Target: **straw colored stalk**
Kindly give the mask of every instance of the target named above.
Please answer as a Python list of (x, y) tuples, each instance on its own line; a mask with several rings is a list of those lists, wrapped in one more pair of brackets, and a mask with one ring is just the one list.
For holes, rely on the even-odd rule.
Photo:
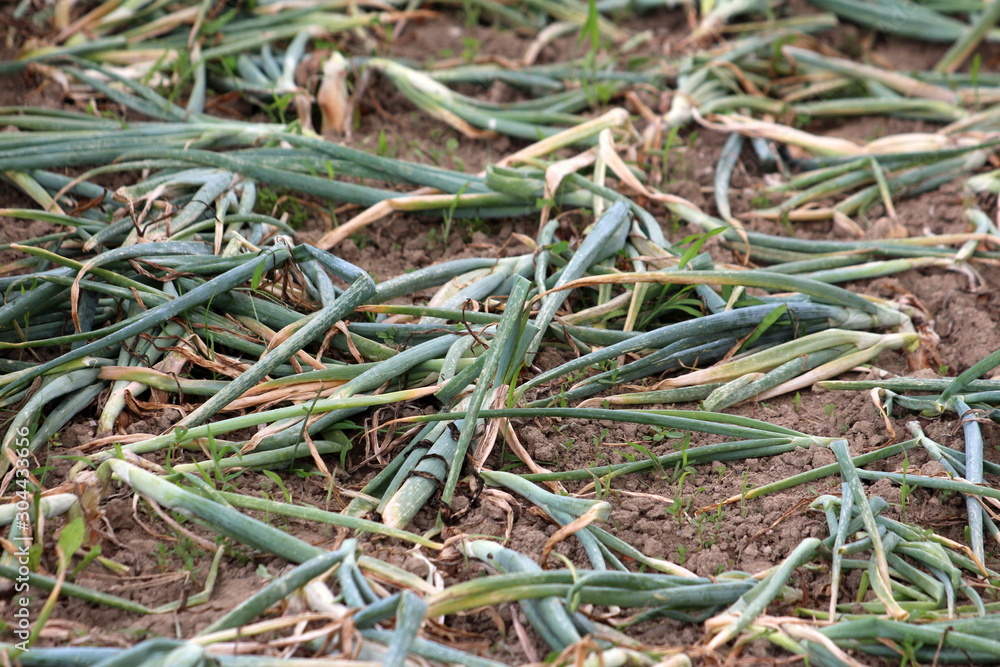
[(525, 162), (531, 158), (547, 155), (555, 151), (577, 143), (591, 136), (599, 135), (601, 131), (625, 126), (629, 121), (630, 116), (627, 110), (620, 108), (613, 108), (600, 116), (565, 130), (541, 140), (504, 158), (497, 163), (500, 168)]
[(835, 360), (819, 366), (795, 378), (757, 395), (755, 400), (765, 400), (772, 397), (806, 388), (817, 382), (849, 371), (875, 358), (884, 351), (904, 348), (911, 349), (920, 342), (919, 335), (910, 333), (902, 334), (885, 334), (873, 345), (845, 355)]
[(316, 101), (320, 108), (322, 116), (321, 134), (325, 137), (344, 135), (349, 128), (350, 119), (348, 115), (349, 107), (349, 97), (347, 87), (347, 60), (338, 52), (333, 52), (323, 65), (322, 74), (323, 78), (316, 95)]
[(697, 27), (689, 37), (688, 41), (694, 44), (700, 44), (707, 41), (719, 33), (728, 22), (739, 15), (766, 11), (769, 6), (768, 0), (716, 0), (712, 2), (702, 2), (702, 7), (712, 7), (702, 18)]
[[(328, 232), (314, 244), (318, 249), (329, 250), (360, 230), (390, 215), (397, 210), (397, 206), (403, 197), (384, 200), (377, 203), (355, 216), (345, 223)], [(439, 189), (428, 187), (424, 187), (407, 194), (405, 198), (442, 194)], [(454, 201), (453, 194), (450, 199)]]
[(882, 68), (820, 54), (816, 52), (792, 46), (784, 46), (781, 51), (793, 63), (799, 62), (855, 78), (862, 81), (875, 81), (905, 96), (941, 101), (954, 105), (960, 102), (959, 95), (952, 90), (921, 81), (907, 75)]
[(958, 147), (976, 146), (983, 142), (983, 134), (973, 133), (947, 135), (938, 133), (904, 133), (887, 136), (862, 145), (846, 139), (819, 136), (783, 125), (736, 114), (711, 115), (708, 119), (697, 117), (702, 125), (721, 132), (738, 132), (746, 136), (763, 138), (806, 149), (816, 155), (842, 157), (876, 155), (906, 152), (935, 152)]
[(890, 334), (884, 335), (865, 332), (835, 329), (831, 329), (802, 337), (738, 359), (720, 364), (676, 378), (668, 378), (657, 384), (655, 389), (675, 388), (715, 382), (729, 382), (743, 377), (748, 374), (770, 370), (799, 356), (824, 350), (837, 345), (852, 344), (861, 349), (879, 347), (875, 354), (883, 349), (895, 349), (913, 341), (917, 335)]
[[(267, 344), (267, 350), (272, 349), (286, 340), (293, 330), (286, 328), (277, 333), (254, 318), (243, 316), (236, 316), (237, 321), (249, 331), (261, 337)], [(297, 360), (316, 370), (325, 370), (326, 366), (303, 350), (298, 350), (290, 360), (292, 364)], [(287, 294), (275, 294), (276, 298), (288, 298)]]
[[(252, 387), (241, 396), (222, 408), (219, 412), (233, 412), (262, 405), (267, 406), (286, 401), (293, 403), (321, 398), (327, 398), (346, 383), (346, 379), (340, 380), (325, 380), (310, 382), (282, 383), (280, 387), (268, 382)], [(186, 394), (201, 395), (212, 395), (225, 385), (214, 381), (186, 380), (155, 369), (138, 369), (128, 366), (105, 366), (98, 377), (105, 380), (132, 380), (131, 387), (134, 395), (136, 387), (153, 386), (165, 391), (179, 391)]]

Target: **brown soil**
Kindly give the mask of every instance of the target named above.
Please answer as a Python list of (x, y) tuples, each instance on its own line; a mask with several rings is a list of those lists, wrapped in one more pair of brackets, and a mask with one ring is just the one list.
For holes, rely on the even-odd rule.
[[(815, 447), (770, 458), (635, 475), (616, 479), (606, 498), (614, 507), (606, 529), (650, 556), (669, 559), (705, 577), (736, 569), (757, 573), (781, 561), (805, 536), (827, 536), (824, 518), (806, 508), (816, 495), (839, 493), (839, 482), (831, 479), (702, 512), (744, 490), (833, 462), (831, 451)], [(213, 554), (177, 534), (147, 506), (135, 507), (131, 494), (121, 493), (103, 502), (106, 530), (102, 556), (130, 568), (122, 577), (93, 563), (75, 582), (155, 607), (200, 592)], [(63, 597), (44, 636), (47, 643), (125, 646), (149, 636), (192, 636), (284, 568), (283, 561), (235, 551), (224, 558), (210, 603), (170, 614), (140, 616)], [(965, 276), (937, 269), (921, 270), (849, 286), (856, 291), (884, 296), (911, 295), (926, 309), (939, 336), (940, 371), (953, 377), (1000, 346), (1000, 268), (979, 266), (987, 286), (973, 293)], [(342, 243), (335, 252), (381, 279), (454, 257), (525, 253), (526, 248), (511, 240), (512, 233), (535, 234), (537, 222), (533, 219), (456, 223), (446, 241), (440, 221), (400, 215), (372, 225), (364, 235)], [(412, 108), (387, 83), (375, 81), (363, 117), (350, 142), (372, 150), (384, 129), (391, 155), (475, 171), (521, 146), (516, 140), (472, 141)], [(564, 470), (625, 461), (631, 441), (658, 455), (672, 450), (680, 440), (658, 439), (648, 427), (574, 420), (525, 420), (513, 424), (522, 443), (539, 464)], [(735, 408), (732, 412), (822, 436), (847, 438), (853, 455), (880, 446), (891, 437), (867, 394), (816, 390)], [(433, 58), (461, 55), (462, 37), (474, 39), (480, 56), (518, 57), (531, 39), (509, 31), (466, 26), (445, 16), (410, 26), (393, 46), (394, 55), (425, 62)], [(477, 496), (464, 487), (469, 511), (445, 527), (442, 538), (463, 533), (503, 536), (512, 524), (509, 546), (537, 559), (556, 527), (518, 502), (506, 506), (498, 496)], [(502, 605), (497, 619), (479, 611), (447, 619), (449, 628), (469, 633), (491, 658), (514, 664), (544, 658), (547, 650), (529, 629), (530, 644), (523, 646), (510, 626), (517, 607)], [(712, 210), (708, 188), (723, 136), (701, 129), (687, 132), (668, 173), (668, 189)], [(881, 482), (868, 488), (890, 502), (889, 516), (906, 517), (961, 541), (964, 507), (960, 497), (916, 490), (904, 508), (897, 488)], [(950, 186), (898, 204), (899, 221), (909, 235), (965, 230), (960, 189)], [(632, 628), (633, 636), (649, 645), (688, 646), (702, 639), (702, 627), (663, 619)], [(0, 104), (64, 104), (58, 93), (29, 74), (0, 80)], [(429, 553), (392, 540), (362, 538), (365, 552), (426, 576)], [(861, 119), (825, 128), (826, 134), (865, 141), (875, 134), (928, 129), (926, 125), (881, 119)], [(284, 474), (281, 479), (293, 498), (336, 511), (340, 499), (315, 478)], [(890, 41), (877, 48), (885, 60), (919, 66), (935, 61), (924, 44)], [(270, 516), (272, 523), (312, 543), (330, 547), (346, 537), (335, 530)], [(770, 233), (793, 233), (804, 238), (848, 238), (828, 223), (798, 225), (792, 231), (770, 221), (748, 220), (748, 227)], [(795, 583), (803, 606), (825, 606), (828, 576), (822, 571), (803, 571)], [(643, 19), (663, 46), (674, 42), (684, 14), (664, 11)], [(63, 433), (56, 454), (68, 455), (93, 436), (92, 412)], [(919, 420), (929, 435), (943, 444), (962, 449), (962, 439), (954, 419)], [(761, 176), (739, 170), (733, 186), (742, 190), (732, 204), (741, 214), (764, 186)], [(47, 232), (45, 225), (0, 218), (0, 243)], [(281, 495), (275, 484), (261, 473), (245, 473), (232, 481), (245, 493)], [(479, 567), (454, 558), (434, 563), (448, 583), (473, 576)], [(376, 469), (369, 466), (336, 473), (342, 488), (358, 489)], [(1000, 464), (1000, 428), (984, 424), (988, 459)], [(572, 537), (555, 548), (579, 567), (588, 564), (578, 543)], [(8, 185), (0, 185), (0, 207), (28, 205), (28, 201)], [(313, 241), (327, 230), (321, 220), (309, 220), (296, 241)], [(906, 358), (887, 352), (876, 365), (905, 374)], [(664, 230), (670, 240), (677, 241), (692, 232), (664, 217)], [(905, 464), (911, 471), (928, 463), (923, 452), (912, 451)], [(436, 518), (427, 510), (416, 521), (415, 532), (433, 527)], [(740, 259), (718, 245), (712, 250), (718, 261), (737, 263)], [(901, 456), (870, 467), (896, 471), (905, 465)], [(900, 413), (892, 417), (897, 435), (915, 415)], [(498, 445), (489, 467), (510, 463)], [(565, 58), (554, 45), (543, 52), (542, 61)], [(754, 646), (745, 656), (772, 655), (766, 646)], [(139, 424), (155, 433), (172, 422)], [(544, 370), (558, 361), (544, 354), (538, 361)], [(193, 527), (192, 532), (210, 541), (213, 535)], [(509, 92), (486, 89), (479, 94), (499, 96)], [(710, 443), (708, 436), (693, 439), (691, 445)], [(60, 462), (53, 479), (70, 467)], [(60, 524), (56, 520), (46, 528), (51, 536)], [(453, 138), (458, 148), (442, 152)], [(571, 493), (584, 485), (566, 484)], [(12, 609), (6, 597), (0, 609)], [(995, 549), (990, 564), (999, 565)]]

